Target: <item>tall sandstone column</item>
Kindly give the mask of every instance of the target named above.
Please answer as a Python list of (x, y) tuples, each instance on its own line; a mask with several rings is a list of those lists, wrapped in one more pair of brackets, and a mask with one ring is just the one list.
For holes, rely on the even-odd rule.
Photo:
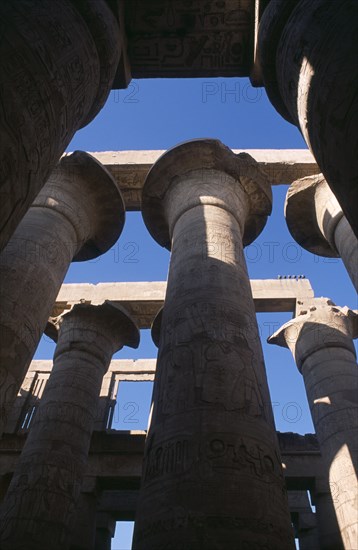
[(141, 493), (137, 511), (133, 546), (135, 550), (187, 549), (248, 548), (287, 549), (293, 547), (293, 537), (279, 451), (250, 284), (243, 253), (243, 244), (250, 244), (261, 231), (271, 210), (271, 188), (254, 160), (247, 154), (235, 155), (217, 140), (204, 139), (186, 142), (166, 152), (151, 169), (143, 188), (142, 209), (145, 224), (158, 243), (172, 249), (166, 298), (162, 316), (157, 372), (154, 387), (151, 422), (145, 448)]
[(358, 2), (354, 0), (271, 0), (263, 13), (260, 23), (258, 37), (258, 49), (262, 79), (270, 101), (281, 115), (300, 129), (324, 176), (338, 200), (349, 223), (358, 238), (358, 223), (356, 212), (358, 200), (358, 69), (355, 53), (358, 49)]
[[(298, 368), (303, 376), (309, 404), (324, 463), (343, 543), (342, 548), (352, 550), (356, 548), (358, 537), (358, 485), (357, 481), (358, 461), (358, 372), (352, 338), (357, 335), (357, 315), (346, 308), (338, 308), (329, 300), (322, 298), (301, 306), (299, 316), (284, 325), (268, 339), (270, 343), (290, 348)], [(337, 546), (326, 546), (333, 549)]]
[(90, 122), (104, 105), (112, 86), (121, 52), (121, 32), (115, 17), (105, 0), (0, 0), (0, 160), (0, 251), (4, 247), (22, 218), (43, 186), (76, 131)]
[(288, 189), (285, 206), (285, 215), (288, 228), (292, 236), (302, 247), (315, 254), (327, 257), (341, 257), (355, 288), (358, 292), (358, 241), (341, 208), (335, 196), (332, 192), (322, 174), (296, 180)]
[(0, 545), (2, 550), (65, 550), (69, 548), (71, 533), (71, 523), (75, 518), (76, 505), (80, 495), (81, 485), (85, 472), (92, 433), (103, 375), (107, 370), (113, 354), (125, 345), (138, 348), (139, 332), (134, 323), (125, 311), (109, 302), (99, 306), (83, 304), (76, 305), (71, 311), (62, 317), (54, 359), (53, 369), (31, 427), (12, 480), (1, 508)]
[(0, 377), (0, 434), (4, 429), (8, 414), (42, 335), (68, 268), (72, 260), (87, 260), (102, 254), (114, 244), (121, 233), (124, 222), (124, 204), (116, 182), (105, 168), (87, 153), (79, 151), (63, 158), (21, 222), (10, 241), (0, 256)]

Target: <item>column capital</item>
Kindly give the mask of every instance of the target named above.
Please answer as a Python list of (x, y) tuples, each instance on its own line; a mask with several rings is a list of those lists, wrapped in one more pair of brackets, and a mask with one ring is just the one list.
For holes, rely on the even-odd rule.
[(117, 183), (107, 169), (91, 155), (82, 151), (77, 151), (62, 158), (44, 187), (36, 198), (32, 206), (46, 208), (56, 211), (68, 219), (75, 229), (78, 243), (78, 249), (73, 261), (82, 261), (92, 259), (104, 253), (116, 242), (122, 231), (125, 220), (125, 208), (123, 199)]
[[(93, 331), (97, 333), (98, 337), (105, 336), (113, 342), (113, 349), (108, 351), (111, 355), (126, 345), (133, 348), (138, 348), (140, 337), (140, 332), (132, 318), (124, 308), (109, 301), (105, 301), (103, 304), (95, 305), (84, 303), (80, 303), (73, 306), (71, 310), (55, 318), (50, 318), (45, 331), (47, 335), (56, 342), (64, 327), (69, 333), (69, 338), (62, 339), (62, 345), (68, 343), (72, 347), (71, 336), (75, 336), (75, 331), (83, 329), (89, 332), (89, 340), (93, 343)], [(63, 346), (59, 347), (61, 354), (63, 351)], [(83, 335), (80, 342), (84, 341)]]
[(258, 32), (258, 50), (262, 79), (270, 101), (276, 109), (284, 118), (298, 127), (333, 192), (337, 198), (354, 233), (358, 237), (356, 206), (358, 199), (357, 172), (357, 132), (351, 130), (357, 128), (357, 88), (358, 66), (351, 53), (357, 46), (358, 3), (354, 1), (339, 2), (296, 0), (271, 0), (263, 11)]
[(335, 196), (331, 190), (322, 174), (317, 174), (294, 181), (289, 188), (286, 196), (285, 207), (285, 216), (288, 228), (295, 241), (308, 251), (321, 256), (330, 257), (339, 257), (340, 255), (336, 247), (334, 235), (338, 223), (344, 215), (342, 210)]
[(143, 188), (142, 201), (143, 218), (150, 233), (157, 242), (170, 250), (171, 234), (176, 221), (185, 212), (191, 208), (201, 205), (212, 205), (226, 209), (232, 213), (243, 227), (243, 239), (244, 245), (250, 244), (262, 230), (271, 211), (272, 203), (272, 195), (271, 188), (266, 176), (261, 170), (257, 162), (249, 155), (245, 153), (235, 154), (218, 140), (205, 138), (187, 141), (165, 152), (152, 167), (148, 174)]
[(335, 347), (345, 348), (355, 354), (355, 351), (352, 339), (358, 337), (358, 312), (349, 308), (336, 306), (332, 301), (327, 298), (317, 298), (307, 302), (299, 301), (296, 312), (296, 317), (286, 323), (272, 335), (267, 340), (269, 344), (275, 344), (281, 347), (289, 348), (293, 354), (297, 365), (300, 371), (305, 360), (313, 353), (321, 349)]
[(159, 348), (160, 339), (161, 327), (162, 320), (163, 314), (163, 307), (161, 307), (159, 311), (157, 313), (152, 323), (151, 328), (151, 334), (152, 340), (156, 347)]

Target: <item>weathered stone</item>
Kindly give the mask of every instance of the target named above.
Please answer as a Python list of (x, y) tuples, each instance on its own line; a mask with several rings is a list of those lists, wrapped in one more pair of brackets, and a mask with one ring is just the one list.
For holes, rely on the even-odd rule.
[(332, 192), (322, 174), (296, 180), (290, 187), (286, 196), (285, 211), (286, 221), (291, 234), (300, 245), (314, 254), (329, 257), (341, 257), (351, 279), (358, 292), (358, 242), (335, 196)]
[(64, 550), (69, 548), (72, 522), (75, 516), (74, 512), (79, 497), (86, 466), (102, 379), (110, 363), (112, 355), (124, 346), (138, 347), (139, 331), (125, 311), (107, 302), (100, 306), (78, 305), (57, 321), (60, 327), (52, 372), (2, 506), (0, 535), (1, 549), (15, 550), (25, 547), (29, 550)]
[[(101, 303), (106, 299), (121, 304), (135, 318), (137, 325), (141, 328), (150, 328), (156, 314), (163, 304), (167, 285), (165, 281), (153, 281), (151, 282), (127, 282), (90, 284), (86, 283), (78, 284), (66, 284), (62, 285), (53, 309), (53, 317), (60, 314), (82, 300), (94, 304)], [(314, 296), (313, 290), (308, 280), (303, 278), (285, 279), (277, 279), (251, 280), (250, 284), (256, 312), (273, 312), (294, 311), (298, 300), (306, 300)]]
[(324, 176), (338, 200), (347, 219), (358, 238), (358, 227), (356, 208), (358, 201), (358, 113), (357, 100), (358, 66), (354, 52), (358, 50), (358, 3), (354, 0), (335, 2), (327, 0), (272, 0), (264, 11), (261, 19), (258, 38), (261, 74), (269, 99), (280, 114), (300, 129)]
[[(141, 198), (142, 188), (146, 177), (151, 167), (165, 151), (161, 150), (148, 150), (136, 151), (118, 151), (90, 152), (94, 157), (106, 166), (118, 183), (124, 199), (127, 211), (136, 211), (141, 209)], [(272, 185), (288, 184), (297, 179), (320, 172), (316, 162), (309, 150), (299, 149), (257, 149), (243, 150), (233, 149), (234, 154), (246, 153), (253, 157), (267, 176)]]
[(114, 15), (104, 0), (84, 0), (80, 2), (67, 0), (36, 1), (26, 0), (2, 0), (0, 4), (1, 34), (0, 79), (0, 129), (1, 155), (0, 160), (1, 204), (0, 251), (5, 246), (18, 224), (45, 183), (48, 177), (77, 130), (92, 120), (102, 107), (110, 91), (120, 56), (120, 31)]
[(268, 341), (290, 349), (295, 359), (298, 368), (303, 376), (312, 417), (325, 466), (325, 474), (328, 480), (344, 548), (354, 548), (358, 537), (358, 485), (357, 481), (358, 459), (358, 374), (352, 338), (356, 336), (356, 314), (347, 308), (336, 307), (331, 301), (321, 298), (302, 305), (298, 316), (284, 325), (270, 337)]
[(200, 0), (178, 0), (174, 3), (169, 3), (165, 0), (151, 0), (151, 3), (131, 0), (126, 7), (126, 31), (128, 38), (128, 53), (134, 78), (163, 77), (243, 76), (249, 73), (253, 57), (253, 40), (255, 3), (250, 0), (223, 0), (219, 2), (208, 2), (204, 3)]
[[(112, 491), (132, 490), (139, 492), (142, 463), (146, 434), (144, 430), (103, 430), (92, 433), (89, 456), (85, 472), (86, 476), (96, 477), (100, 486)], [(322, 475), (323, 470), (322, 459), (318, 443), (315, 434), (305, 434), (283, 433), (277, 432), (284, 469), (285, 480), (288, 491), (293, 490), (309, 490), (313, 499), (313, 504), (317, 505), (317, 481)], [(1, 460), (0, 465), (0, 477), (2, 488), (1, 500), (3, 499), (10, 482), (13, 472), (19, 460), (26, 438), (25, 434), (5, 434), (0, 441)], [(127, 501), (125, 505), (119, 500), (103, 510), (110, 511), (118, 521), (134, 521), (135, 517), (137, 499), (131, 503)], [(320, 495), (323, 490), (319, 489)]]
[(84, 477), (81, 486), (81, 492), (77, 502), (76, 508), (73, 513), (75, 519), (71, 522), (73, 526), (73, 530), (70, 539), (70, 550), (94, 550), (96, 532), (95, 523), (96, 512), (101, 491), (96, 477)]
[(110, 174), (94, 159), (86, 153), (79, 151), (63, 158), (23, 219), (0, 257), (0, 299), (1, 303), (0, 318), (0, 403), (1, 407), (0, 430), (2, 434), (9, 412), (46, 325), (67, 270), (72, 260), (84, 260), (97, 257), (113, 245), (121, 233), (124, 222), (124, 205), (119, 189)]
[(164, 305), (156, 377), (154, 384), (152, 414), (145, 450), (141, 492), (136, 519), (133, 548), (201, 548), (260, 546), (286, 550), (294, 545), (279, 452), (254, 308), (243, 252), (243, 245), (252, 242), (261, 231), (271, 210), (271, 191), (269, 182), (249, 155), (235, 155), (218, 141), (203, 139), (184, 143), (166, 152), (151, 169), (143, 189), (142, 210), (145, 223), (157, 242), (172, 249), (166, 297)]

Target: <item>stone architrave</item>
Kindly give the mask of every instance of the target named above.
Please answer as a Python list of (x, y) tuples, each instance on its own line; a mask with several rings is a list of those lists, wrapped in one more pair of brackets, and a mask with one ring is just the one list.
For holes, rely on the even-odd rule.
[(358, 538), (358, 485), (357, 481), (358, 461), (358, 373), (355, 350), (352, 338), (357, 335), (357, 314), (347, 308), (336, 307), (329, 299), (321, 298), (306, 304), (301, 304), (298, 316), (284, 325), (268, 339), (269, 343), (287, 347), (291, 350), (299, 370), (303, 376), (309, 404), (325, 468), (344, 548), (355, 549)]
[(71, 533), (71, 523), (75, 519), (76, 505), (80, 495), (82, 481), (84, 476), (102, 380), (114, 353), (126, 345), (138, 348), (139, 330), (124, 309), (107, 302), (98, 306), (78, 304), (58, 321), (60, 326), (53, 368), (1, 509), (0, 545), (3, 550), (16, 550), (22, 548), (29, 550), (65, 550), (69, 548)]
[(249, 279), (242, 247), (253, 241), (263, 228), (271, 209), (271, 190), (266, 178), (251, 157), (245, 154), (235, 155), (218, 140), (204, 139), (186, 142), (166, 152), (151, 169), (144, 185), (142, 207), (144, 220), (155, 241), (172, 250), (165, 303), (162, 315), (161, 331), (150, 426), (145, 448), (141, 491), (136, 517), (133, 546), (135, 550), (153, 548), (157, 549), (266, 547), (286, 550), (294, 545), (281, 462)]
[(356, 212), (358, 200), (358, 66), (355, 53), (358, 49), (358, 2), (354, 0), (343, 0), (339, 2), (328, 0), (272, 0), (267, 5), (260, 21), (258, 36), (258, 54), (264, 85), (271, 103), (284, 118), (298, 127), (315, 158), (329, 186), (337, 198), (350, 225), (358, 239), (358, 222)]
[(118, 186), (107, 170), (87, 153), (78, 151), (63, 158), (23, 219), (6, 247), (0, 255), (0, 363), (0, 434), (3, 432), (8, 414), (45, 328), (63, 280), (71, 262), (94, 258), (105, 252), (116, 242), (122, 231), (125, 216), (124, 205)]
[(288, 189), (285, 206), (285, 214), (287, 225), (292, 236), (302, 247), (315, 254), (328, 257), (341, 257), (356, 290), (358, 291), (358, 241), (341, 208), (335, 196), (332, 192), (322, 174), (296, 180)]
[(90, 122), (98, 113), (106, 101), (114, 79), (121, 53), (121, 32), (114, 14), (105, 0), (46, 0), (33, 2), (26, 0), (0, 0), (0, 97), (0, 182), (0, 251), (4, 248), (10, 237), (48, 178), (76, 131)]

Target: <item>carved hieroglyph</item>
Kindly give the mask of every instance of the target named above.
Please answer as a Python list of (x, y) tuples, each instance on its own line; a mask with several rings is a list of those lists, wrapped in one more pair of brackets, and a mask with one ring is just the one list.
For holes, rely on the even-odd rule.
[(209, 0), (205, 2), (198, 0), (178, 0), (171, 2), (160, 0), (143, 1), (131, 0), (126, 7), (126, 30), (129, 48), (128, 52), (133, 76), (139, 78), (147, 77), (212, 76), (246, 76), (249, 72), (253, 56), (254, 15), (255, 3), (250, 0)]
[(293, 538), (261, 347), (250, 286), (243, 253), (243, 245), (252, 242), (264, 226), (271, 209), (271, 188), (254, 160), (246, 154), (236, 156), (216, 140), (195, 140), (178, 146), (164, 154), (152, 168), (144, 185), (142, 208), (145, 223), (155, 239), (172, 250), (166, 296), (163, 312), (156, 377), (154, 387), (152, 416), (145, 451), (141, 492), (136, 519), (133, 549), (191, 548), (232, 548), (258, 546), (286, 550), (292, 547)]

